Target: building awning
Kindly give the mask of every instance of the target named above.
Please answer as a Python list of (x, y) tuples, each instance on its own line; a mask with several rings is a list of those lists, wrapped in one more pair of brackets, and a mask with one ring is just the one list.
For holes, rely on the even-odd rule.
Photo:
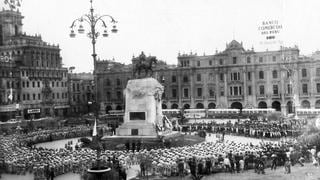
[(60, 106), (55, 106), (54, 109), (61, 109), (70, 108), (70, 105), (58, 105)]

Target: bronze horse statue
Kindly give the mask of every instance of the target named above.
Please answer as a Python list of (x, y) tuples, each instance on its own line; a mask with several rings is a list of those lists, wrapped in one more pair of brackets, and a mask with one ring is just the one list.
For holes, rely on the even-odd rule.
[(157, 61), (156, 57), (152, 56), (146, 57), (140, 56), (136, 64), (134, 64), (134, 69), (133, 73), (134, 77), (135, 77), (139, 78), (142, 71), (143, 72), (144, 70), (145, 74), (145, 77), (151, 77), (153, 74), (153, 64), (157, 64), (158, 59)]

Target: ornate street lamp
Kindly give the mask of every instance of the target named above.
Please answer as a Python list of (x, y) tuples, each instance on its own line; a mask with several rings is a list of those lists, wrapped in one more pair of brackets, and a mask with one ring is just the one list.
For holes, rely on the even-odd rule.
[(23, 0), (4, 0), (4, 4), (10, 6), (8, 7), (12, 10), (19, 9), (17, 8), (21, 7), (21, 1)]
[[(117, 22), (111, 15), (100, 15), (94, 14), (94, 9), (92, 5), (92, 0), (90, 0), (90, 6), (91, 4), (90, 12), (89, 14), (85, 14), (78, 18), (73, 21), (70, 27), (71, 28), (70, 35), (71, 39), (76, 37), (76, 33), (80, 34), (84, 34), (86, 32), (85, 27), (85, 25), (88, 25), (88, 31), (87, 36), (91, 39), (92, 47), (92, 54), (94, 66), (94, 70), (93, 73), (96, 83), (95, 82), (96, 86), (97, 84), (96, 61), (97, 61), (96, 56), (97, 56), (96, 51), (96, 47), (95, 47), (97, 39), (101, 34), (96, 28), (100, 23), (104, 29), (102, 33), (102, 37), (107, 37), (109, 36), (108, 32), (108, 28), (110, 28), (106, 25), (109, 23), (112, 28), (111, 27), (111, 32), (113, 33), (117, 33), (118, 31), (116, 26)], [(95, 87), (95, 100), (97, 104), (98, 102), (98, 89), (99, 88)]]
[[(94, 66), (94, 70), (93, 73), (95, 81), (96, 86), (95, 87), (95, 102), (96, 106), (93, 107), (97, 108), (98, 106), (97, 107), (98, 99), (97, 76), (96, 67), (96, 60), (97, 62), (96, 55), (97, 57), (96, 51), (96, 47), (95, 47), (97, 39), (100, 35), (100, 32), (95, 28), (97, 28), (99, 24), (103, 27), (102, 37), (107, 37), (109, 36), (108, 32), (108, 28), (107, 24), (109, 23), (112, 28), (110, 32), (115, 33), (118, 31), (116, 25), (117, 22), (112, 16), (108, 15), (100, 15), (94, 14), (94, 9), (92, 4), (92, 0), (90, 0), (90, 12), (87, 14), (82, 15), (80, 18), (75, 19), (72, 23), (70, 27), (71, 28), (70, 37), (72, 38), (76, 37), (76, 33), (80, 34), (84, 34), (86, 32), (85, 27), (87, 24), (88, 28), (87, 32), (88, 30), (87, 36), (91, 39), (92, 49), (92, 54)], [(88, 172), (96, 175), (98, 180), (99, 179), (100, 179), (102, 174), (110, 170), (110, 168), (101, 167), (100, 163), (101, 145), (100, 138), (94, 138), (94, 143), (96, 147), (97, 148), (92, 148), (97, 150), (97, 167), (91, 168), (93, 169), (88, 170)], [(98, 113), (94, 113), (96, 114), (96, 120), (98, 117)], [(106, 20), (109, 19), (109, 21)], [(96, 124), (95, 127), (96, 129)]]
[(95, 46), (97, 39), (100, 35), (100, 31), (99, 33), (96, 28), (98, 24), (101, 24), (104, 29), (103, 33), (102, 34), (103, 37), (108, 37), (108, 29), (107, 22), (105, 18), (109, 18), (110, 22), (112, 25), (111, 33), (117, 33), (118, 29), (117, 31), (116, 25), (117, 21), (110, 15), (100, 15), (94, 14), (94, 9), (92, 5), (92, 0), (90, 0), (91, 7), (90, 9), (90, 13), (88, 14), (83, 15), (79, 18), (75, 19), (72, 23), (70, 27), (71, 28), (70, 37), (72, 38), (76, 37), (76, 33), (75, 28), (79, 28), (77, 30), (78, 34), (84, 34), (85, 30), (84, 25), (89, 25), (89, 31), (87, 34), (91, 41), (93, 49), (92, 55), (94, 63), (94, 67), (95, 69), (96, 61), (96, 55), (97, 57)]

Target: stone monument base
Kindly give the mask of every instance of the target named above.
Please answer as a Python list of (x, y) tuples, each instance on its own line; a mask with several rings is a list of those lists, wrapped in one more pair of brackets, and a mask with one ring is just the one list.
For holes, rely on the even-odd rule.
[(141, 122), (129, 122), (122, 125), (116, 130), (116, 134), (122, 136), (151, 136), (156, 137), (157, 135), (157, 133), (154, 125), (150, 123)]

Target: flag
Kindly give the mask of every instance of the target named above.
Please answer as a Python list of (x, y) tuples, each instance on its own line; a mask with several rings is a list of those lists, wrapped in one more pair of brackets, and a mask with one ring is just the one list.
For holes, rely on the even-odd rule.
[(93, 132), (92, 136), (97, 136), (97, 131), (96, 118), (95, 120), (94, 127), (93, 128)]

